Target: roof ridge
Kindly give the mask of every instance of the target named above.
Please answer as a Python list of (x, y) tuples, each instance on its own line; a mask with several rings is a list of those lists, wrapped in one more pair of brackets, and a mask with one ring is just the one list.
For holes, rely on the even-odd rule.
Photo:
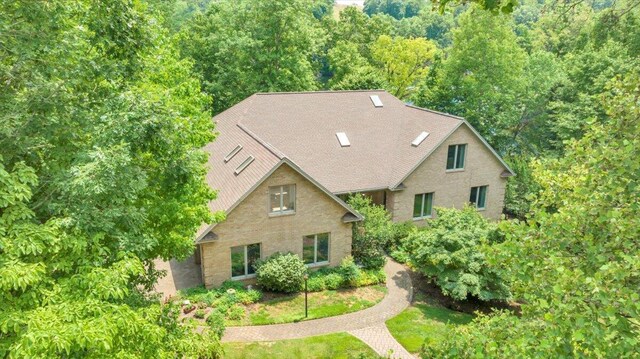
[(370, 89), (368, 90), (331, 90), (309, 91), (293, 91), (289, 92), (285, 91), (279, 92), (259, 92), (253, 94), (255, 95), (276, 95), (299, 94), (310, 94), (333, 93), (347, 93), (370, 92), (388, 92), (383, 89)]
[(277, 157), (277, 158), (282, 159), (286, 157), (283, 152), (279, 150), (274, 146), (267, 142), (263, 140), (256, 134), (250, 130), (245, 126), (239, 122), (237, 122), (236, 125), (238, 127), (247, 134)]
[(415, 109), (424, 111), (449, 117), (454, 118), (460, 120), (466, 120), (462, 117), (458, 116), (447, 113), (424, 108), (409, 104), (405, 103), (405, 106)]

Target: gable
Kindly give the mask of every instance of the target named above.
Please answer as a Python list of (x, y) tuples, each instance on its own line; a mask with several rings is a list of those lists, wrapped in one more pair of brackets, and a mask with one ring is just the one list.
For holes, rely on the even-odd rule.
[[(201, 243), (213, 240), (213, 236), (209, 239), (207, 235), (210, 231), (215, 230), (216, 234), (224, 233), (229, 228), (233, 228), (240, 233), (249, 227), (249, 231), (258, 230), (253, 222), (266, 220), (270, 224), (282, 222), (295, 223), (302, 221), (311, 221), (315, 218), (320, 221), (329, 221), (333, 219), (338, 223), (349, 222), (342, 219), (348, 212), (353, 221), (363, 220), (361, 215), (310, 177), (289, 160), (284, 159), (276, 166), (235, 204), (228, 210), (226, 220), (220, 223), (213, 224), (196, 239), (197, 243)], [(296, 214), (270, 217), (268, 212), (269, 198), (269, 186), (296, 184)]]

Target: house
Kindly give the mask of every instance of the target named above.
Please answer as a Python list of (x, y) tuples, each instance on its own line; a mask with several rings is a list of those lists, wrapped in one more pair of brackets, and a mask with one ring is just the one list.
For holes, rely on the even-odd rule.
[(209, 155), (207, 182), (219, 195), (210, 205), (211, 211), (226, 211), (226, 221), (201, 227), (197, 234), (196, 242), (205, 286), (216, 286), (228, 279), (249, 279), (255, 274), (251, 264), (278, 251), (298, 253), (310, 266), (335, 266), (351, 252), (352, 223), (364, 218), (343, 201), (348, 193), (364, 193), (389, 211), (394, 221), (421, 221), (432, 216), (434, 206), (459, 207), (472, 202), (485, 217), (498, 219), (502, 212), (506, 179), (514, 173), (479, 134), (462, 118), (408, 105), (384, 91), (341, 91), (255, 94), (213, 118), (220, 136), (205, 148)]

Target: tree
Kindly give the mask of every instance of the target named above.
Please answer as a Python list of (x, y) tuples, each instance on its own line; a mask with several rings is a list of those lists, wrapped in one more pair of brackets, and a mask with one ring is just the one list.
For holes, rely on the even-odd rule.
[(313, 56), (317, 51), (323, 35), (312, 13), (311, 2), (306, 0), (290, 0), (264, 1), (248, 0), (234, 1), (227, 0), (220, 2), (212, 3), (206, 13), (194, 16), (191, 23), (181, 32), (181, 47), (183, 55), (195, 59), (195, 68), (203, 79), (203, 89), (213, 97), (213, 112), (218, 113), (256, 92), (313, 90), (316, 86)]
[(424, 354), (431, 357), (467, 357), (480, 355), (486, 357), (636, 357), (640, 327), (640, 255), (637, 250), (640, 245), (640, 207), (637, 200), (640, 195), (640, 162), (637, 157), (640, 146), (640, 76), (636, 73), (615, 81), (604, 98), (607, 118), (604, 124), (591, 120), (589, 128), (583, 137), (568, 144), (563, 158), (536, 162), (533, 173), (544, 191), (533, 205), (533, 214), (527, 222), (506, 223), (507, 241), (495, 253), (495, 262), (503, 263), (511, 270), (515, 295), (522, 301), (522, 317), (518, 318), (506, 313), (481, 317), (465, 329), (456, 329), (443, 342), (430, 344)]
[(384, 35), (382, 35), (372, 44), (371, 51), (374, 63), (381, 69), (381, 73), (385, 80), (387, 90), (395, 96), (401, 99), (405, 99), (411, 92), (418, 81), (425, 77), (429, 70), (429, 65), (435, 56), (437, 49), (434, 43), (428, 40), (421, 38), (414, 39), (394, 38)]
[(142, 4), (119, 0), (88, 1), (2, 2), (0, 14), (0, 69), (0, 145), (3, 149), (0, 161), (0, 305), (0, 356), (31, 357), (131, 357), (220, 356), (220, 347), (216, 333), (195, 334), (189, 327), (178, 325), (176, 312), (145, 296), (158, 274), (151, 264), (155, 258), (184, 258), (194, 252), (193, 235), (201, 224), (212, 220), (206, 203), (215, 197), (204, 181), (206, 155), (199, 149), (215, 137), (207, 111), (208, 103), (193, 75), (190, 61), (177, 59), (175, 49), (156, 19)]
[(352, 253), (355, 260), (366, 268), (371, 269), (375, 269), (382, 268), (386, 262), (384, 249), (392, 238), (394, 233), (389, 213), (385, 210), (383, 206), (373, 204), (371, 198), (365, 196), (361, 194), (356, 194), (349, 197), (347, 203), (366, 218), (361, 222), (354, 224), (353, 229), (353, 234)]
[(474, 207), (467, 206), (462, 210), (440, 208), (436, 209), (437, 217), (426, 223), (426, 227), (422, 230), (413, 232), (403, 241), (405, 249), (408, 253), (410, 263), (418, 270), (431, 279), (439, 286), (443, 293), (457, 300), (465, 300), (471, 296), (484, 300), (505, 300), (511, 297), (508, 283), (503, 277), (501, 269), (487, 260), (487, 248), (496, 242), (497, 236), (495, 225), (489, 222), (480, 215)]
[(409, 18), (417, 15), (424, 6), (425, 2), (421, 0), (365, 0), (363, 11), (370, 16), (379, 13), (383, 13), (391, 16), (396, 19)]
[(504, 151), (510, 142), (511, 129), (517, 124), (519, 111), (517, 98), (524, 89), (523, 73), (526, 63), (526, 54), (517, 44), (515, 35), (510, 25), (508, 18), (471, 8), (459, 18), (459, 28), (454, 31), (452, 48), (432, 76), (425, 81), (421, 90), (413, 97), (418, 105), (465, 117), (494, 147)]

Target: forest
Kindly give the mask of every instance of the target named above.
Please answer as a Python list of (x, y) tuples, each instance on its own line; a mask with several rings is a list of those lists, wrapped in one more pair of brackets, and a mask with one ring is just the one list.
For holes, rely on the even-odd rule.
[(509, 284), (511, 296), (523, 304), (520, 316), (506, 311), (482, 315), (441, 342), (422, 349), (425, 357), (477, 358), (546, 357), (640, 358), (640, 39), (640, 0), (506, 0), (488, 1), (366, 0), (363, 7), (336, 7), (333, 0), (82, 0), (0, 1), (0, 357), (183, 357), (218, 358), (223, 354), (217, 330), (195, 331), (148, 293), (161, 273), (153, 266), (153, 259), (186, 258), (194, 252), (193, 235), (201, 224), (222, 219), (209, 213), (207, 203), (217, 195), (204, 183), (206, 156), (200, 149), (217, 136), (211, 118), (256, 92), (383, 89), (410, 104), (465, 117), (518, 174), (507, 183), (504, 220), (498, 225), (505, 236), (483, 252)]

